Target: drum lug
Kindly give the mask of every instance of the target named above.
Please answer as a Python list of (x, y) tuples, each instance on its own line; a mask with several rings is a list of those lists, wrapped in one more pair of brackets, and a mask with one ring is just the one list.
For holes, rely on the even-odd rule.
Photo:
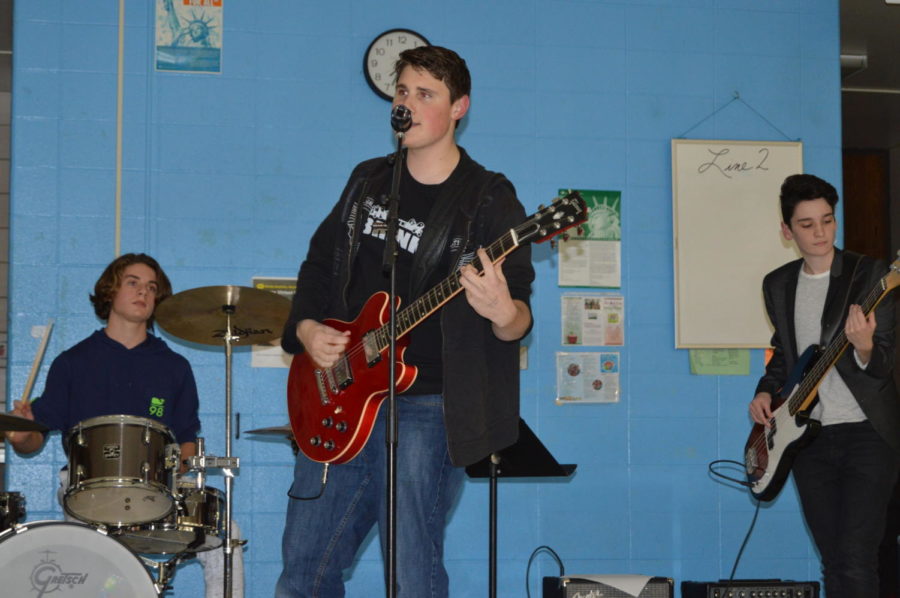
[(151, 431), (149, 427), (145, 427), (142, 440), (144, 445), (148, 445), (149, 447), (151, 440)]
[(74, 480), (76, 484), (80, 483), (83, 478), (85, 474), (83, 465), (76, 465), (74, 476), (75, 480)]
[(78, 446), (82, 448), (86, 446), (85, 442), (84, 437), (81, 430), (79, 429), (76, 440)]
[(141, 466), (141, 472), (143, 476), (143, 480), (146, 482), (150, 481), (149, 480), (149, 476), (150, 468), (149, 463), (145, 462), (143, 462)]

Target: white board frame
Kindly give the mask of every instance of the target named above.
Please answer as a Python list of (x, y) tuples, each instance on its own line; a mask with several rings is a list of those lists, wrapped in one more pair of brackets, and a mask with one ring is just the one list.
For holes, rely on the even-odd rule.
[(778, 198), (781, 184), (786, 176), (803, 172), (802, 142), (672, 139), (675, 342), (676, 348), (765, 348), (770, 346), (772, 330), (766, 315), (761, 289), (762, 277), (771, 270), (799, 256), (793, 246), (784, 240), (780, 232), (781, 217)]

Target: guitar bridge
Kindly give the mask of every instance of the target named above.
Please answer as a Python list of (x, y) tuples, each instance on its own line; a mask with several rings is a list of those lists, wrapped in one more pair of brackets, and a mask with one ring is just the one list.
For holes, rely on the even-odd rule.
[(327, 372), (320, 369), (314, 369), (314, 375), (320, 400), (323, 405), (329, 404), (330, 400), (326, 386), (326, 380)]

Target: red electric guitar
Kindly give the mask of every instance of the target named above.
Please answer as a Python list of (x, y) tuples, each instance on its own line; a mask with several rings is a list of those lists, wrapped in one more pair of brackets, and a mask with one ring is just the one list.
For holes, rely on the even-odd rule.
[[(338, 464), (350, 461), (362, 450), (369, 438), (379, 409), (388, 392), (389, 294), (380, 291), (370, 297), (353, 322), (327, 319), (324, 323), (340, 331), (351, 331), (346, 353), (331, 368), (319, 368), (306, 352), (295, 355), (290, 369), (287, 392), (289, 417), (296, 442), (301, 451), (313, 461)], [(521, 245), (531, 242), (542, 242), (586, 221), (587, 207), (578, 192), (574, 191), (561, 198), (556, 198), (549, 207), (542, 207), (522, 224), (510, 230), (485, 250), (494, 264)], [(459, 281), (459, 271), (447, 278), (397, 313), (397, 334), (396, 393), (404, 392), (412, 385), (417, 375), (416, 368), (402, 363), (403, 354), (409, 342), (408, 332), (438, 310), (463, 289)], [(472, 263), (480, 272), (483, 267), (477, 258)]]
[[(821, 427), (818, 421), (809, 418), (808, 414), (818, 399), (817, 390), (823, 378), (844, 352), (849, 344), (845, 334), (842, 330), (826, 347), (810, 346), (799, 358), (784, 386), (772, 400), (772, 417), (768, 428), (760, 424), (754, 424), (745, 447), (745, 469), (753, 496), (762, 501), (772, 500), (777, 496), (786, 481), (794, 458), (800, 449), (811, 442)], [(861, 304), (864, 313), (868, 315), (892, 289), (900, 285), (900, 258), (891, 263), (888, 273), (875, 284)]]

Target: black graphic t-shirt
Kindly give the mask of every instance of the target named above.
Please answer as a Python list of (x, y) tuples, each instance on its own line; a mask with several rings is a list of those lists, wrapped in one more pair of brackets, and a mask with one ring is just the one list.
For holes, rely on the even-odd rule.
[[(388, 188), (366, 195), (362, 212), (360, 246), (348, 295), (350, 313), (357, 314), (371, 295), (379, 291), (389, 292), (390, 278), (383, 273), (384, 240), (387, 226), (387, 199)], [(405, 166), (400, 185), (399, 223), (397, 235), (398, 251), (396, 289), (402, 300), (400, 310), (409, 304), (410, 273), (414, 256), (428, 223), (427, 219), (441, 186), (422, 184), (414, 180)], [(419, 368), (417, 379), (407, 394), (442, 393), (442, 348), (439, 313), (434, 313), (410, 332), (410, 345), (404, 356), (404, 362)], [(450, 265), (450, 253), (445, 251), (431, 279), (425, 283), (424, 293), (448, 276)]]

